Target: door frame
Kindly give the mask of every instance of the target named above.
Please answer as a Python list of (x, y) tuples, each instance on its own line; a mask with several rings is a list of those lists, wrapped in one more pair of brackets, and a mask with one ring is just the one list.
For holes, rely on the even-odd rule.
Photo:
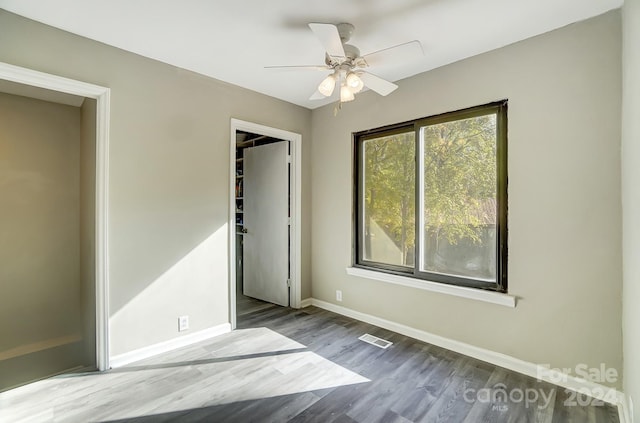
[(88, 98), (96, 99), (96, 167), (95, 171), (96, 183), (95, 249), (96, 327), (96, 364), (99, 371), (104, 371), (110, 368), (109, 359), (109, 305), (108, 301), (109, 283), (108, 237), (109, 227), (108, 213), (109, 197), (109, 133), (110, 111), (110, 89), (105, 87), (0, 62), (0, 79), (20, 84)]
[(299, 309), (301, 305), (301, 192), (302, 135), (292, 132), (232, 118), (230, 124), (230, 145), (229, 200), (229, 218), (228, 223), (229, 245), (229, 318), (232, 330), (236, 328), (236, 246), (235, 211), (236, 130), (238, 130), (289, 141), (291, 161), (290, 176), (290, 212), (291, 222), (290, 226), (291, 242), (289, 257), (291, 281), (290, 288), (290, 307)]

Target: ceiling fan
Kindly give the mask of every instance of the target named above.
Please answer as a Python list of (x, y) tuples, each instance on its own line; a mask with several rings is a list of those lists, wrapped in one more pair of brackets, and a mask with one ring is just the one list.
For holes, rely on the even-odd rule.
[(297, 66), (267, 66), (271, 69), (314, 70), (331, 72), (319, 85), (309, 100), (319, 100), (332, 96), (338, 87), (340, 103), (354, 100), (355, 94), (361, 91), (365, 86), (383, 96), (387, 95), (394, 91), (399, 86), (369, 72), (365, 69), (383, 64), (390, 64), (414, 59), (423, 55), (421, 43), (416, 40), (394, 46), (361, 56), (358, 48), (348, 43), (355, 28), (352, 24), (346, 23), (335, 24), (319, 23), (309, 23), (310, 28), (318, 38), (325, 50), (325, 65)]

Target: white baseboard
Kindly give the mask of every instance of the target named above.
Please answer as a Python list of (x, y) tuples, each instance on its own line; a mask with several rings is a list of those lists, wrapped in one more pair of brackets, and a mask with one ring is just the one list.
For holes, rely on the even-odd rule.
[(312, 298), (307, 298), (303, 300), (301, 300), (300, 304), (300, 308), (304, 308), (312, 305)]
[(111, 357), (110, 364), (112, 368), (121, 367), (125, 365), (163, 353), (187, 346), (227, 333), (231, 331), (231, 327), (228, 322), (223, 324), (172, 339)]
[(538, 379), (597, 398), (617, 406), (621, 423), (631, 423), (627, 408), (626, 395), (612, 388), (567, 374), (547, 370), (535, 364), (506, 355), (447, 338), (414, 328), (317, 299), (311, 298), (311, 305), (383, 328), (431, 344), (505, 368)]

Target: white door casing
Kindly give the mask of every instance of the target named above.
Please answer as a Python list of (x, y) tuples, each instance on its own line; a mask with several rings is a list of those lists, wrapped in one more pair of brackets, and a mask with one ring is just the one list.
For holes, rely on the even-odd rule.
[(0, 79), (32, 87), (36, 87), (63, 93), (96, 99), (96, 182), (95, 251), (96, 268), (95, 273), (96, 303), (96, 362), (98, 370), (103, 371), (110, 368), (109, 329), (109, 304), (108, 300), (109, 284), (108, 238), (109, 170), (109, 132), (110, 110), (110, 89), (105, 87), (41, 72), (0, 62)]
[(291, 161), (290, 166), (290, 221), (291, 247), (289, 252), (290, 280), (290, 307), (298, 308), (302, 305), (301, 292), (301, 247), (302, 241), (301, 232), (302, 174), (301, 170), (302, 158), (302, 136), (296, 133), (233, 118), (230, 121), (229, 155), (230, 159), (229, 178), (229, 203), (228, 232), (229, 254), (229, 321), (233, 330), (236, 326), (236, 253), (235, 208), (236, 203), (235, 196), (235, 189), (236, 177), (235, 173), (236, 149), (236, 131), (243, 131), (289, 141)]

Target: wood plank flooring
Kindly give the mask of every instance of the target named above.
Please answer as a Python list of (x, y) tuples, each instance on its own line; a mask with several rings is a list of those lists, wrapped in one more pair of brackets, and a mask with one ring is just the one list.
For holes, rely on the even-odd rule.
[[(581, 422), (598, 423), (619, 422), (616, 408), (609, 405), (565, 406), (572, 394), (561, 388), (361, 322), (313, 307), (295, 310), (269, 305), (238, 318), (238, 329), (231, 333), (188, 347), (104, 373), (71, 374), (45, 380), (0, 394), (0, 421), (5, 422), (270, 422), (333, 422), (344, 423), (365, 422), (402, 423), (415, 422), (490, 423), (509, 422), (555, 423)], [(365, 332), (394, 342), (388, 349), (381, 349), (357, 339)]]
[(236, 312), (237, 318), (253, 312), (259, 311), (272, 306), (272, 304), (249, 297), (245, 296), (240, 292), (236, 294)]

